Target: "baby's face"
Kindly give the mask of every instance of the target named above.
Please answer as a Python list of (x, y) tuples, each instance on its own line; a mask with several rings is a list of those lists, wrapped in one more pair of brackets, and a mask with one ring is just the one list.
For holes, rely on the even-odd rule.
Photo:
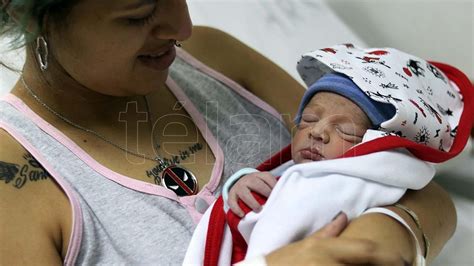
[(352, 147), (362, 141), (362, 137), (371, 125), (369, 120), (365, 113), (354, 103), (350, 100), (340, 95), (328, 92), (319, 92), (312, 98), (303, 111), (301, 120), (296, 133), (292, 141), (292, 157), (295, 163), (301, 163), (329, 159), (333, 159), (339, 157)]

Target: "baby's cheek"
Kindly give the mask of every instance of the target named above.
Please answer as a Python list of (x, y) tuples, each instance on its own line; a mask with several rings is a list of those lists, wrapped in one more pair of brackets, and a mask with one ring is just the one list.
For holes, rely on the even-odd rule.
[(344, 141), (343, 147), (344, 151), (343, 149), (343, 154), (349, 150), (357, 144), (358, 143), (356, 143), (349, 141)]
[(354, 143), (346, 141), (345, 140), (344, 147), (344, 152), (348, 150), (354, 146)]
[(305, 138), (305, 134), (304, 130), (297, 130), (293, 137), (291, 142), (292, 150), (292, 154), (294, 154), (294, 152), (299, 146), (304, 145)]

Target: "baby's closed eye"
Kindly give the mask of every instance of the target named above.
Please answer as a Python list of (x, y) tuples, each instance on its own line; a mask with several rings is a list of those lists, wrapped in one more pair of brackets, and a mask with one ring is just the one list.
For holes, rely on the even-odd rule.
[(357, 143), (362, 141), (362, 138), (365, 133), (365, 130), (363, 130), (354, 125), (347, 124), (343, 124), (341, 125), (336, 125), (335, 128), (340, 137), (347, 141)]

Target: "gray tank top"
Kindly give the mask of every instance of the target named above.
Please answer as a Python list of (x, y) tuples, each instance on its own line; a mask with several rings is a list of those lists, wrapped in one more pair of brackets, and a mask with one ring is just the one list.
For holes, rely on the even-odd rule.
[(178, 197), (174, 192), (159, 186), (140, 181), (118, 174), (98, 163), (64, 135), (30, 110), (21, 100), (10, 94), (0, 100), (0, 127), (8, 132), (34, 156), (51, 175), (64, 191), (70, 201), (73, 212), (73, 227), (65, 264), (138, 264), (173, 265), (181, 264), (195, 225), (206, 209), (219, 193), (220, 184), (235, 171), (243, 167), (254, 167), (288, 144), (290, 140), (290, 136), (276, 111), (232, 81), (208, 68), (183, 51), (179, 50), (178, 57), (171, 67), (168, 85), (198, 126), (214, 153), (216, 161), (210, 182), (204, 186), (198, 195), (183, 197)]

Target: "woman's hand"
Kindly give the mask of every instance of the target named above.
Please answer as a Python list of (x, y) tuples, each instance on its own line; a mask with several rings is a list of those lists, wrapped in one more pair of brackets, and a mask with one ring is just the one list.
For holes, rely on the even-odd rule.
[(271, 173), (267, 172), (256, 172), (244, 176), (239, 179), (231, 188), (229, 192), (228, 204), (230, 208), (234, 213), (240, 217), (244, 216), (243, 210), (239, 207), (238, 202), (239, 198), (241, 200), (255, 212), (259, 212), (261, 210), (261, 206), (251, 193), (252, 191), (260, 194), (268, 198), (271, 192), (277, 181), (275, 177)]
[(409, 265), (409, 263), (405, 262), (400, 255), (394, 253), (384, 249), (374, 242), (369, 240), (356, 239), (337, 237), (344, 229), (347, 225), (347, 216), (343, 212), (330, 223), (313, 234), (302, 240), (283, 247), (273, 252), (266, 256), (267, 265), (329, 265), (342, 264), (401, 265)]

